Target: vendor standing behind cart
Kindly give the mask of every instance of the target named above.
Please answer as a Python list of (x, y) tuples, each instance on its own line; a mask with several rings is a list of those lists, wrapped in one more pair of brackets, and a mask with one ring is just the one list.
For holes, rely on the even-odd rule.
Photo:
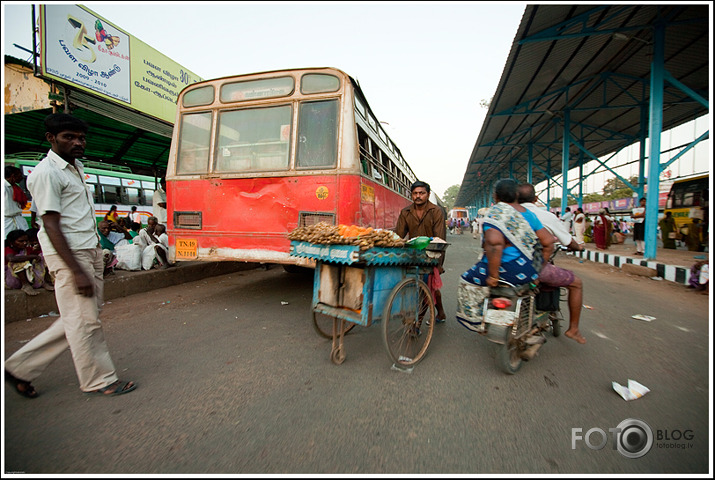
[[(446, 241), (446, 225), (444, 213), (441, 208), (429, 201), (430, 187), (426, 182), (417, 181), (411, 185), (412, 205), (404, 208), (400, 213), (395, 231), (402, 239), (413, 238), (421, 236), (438, 237)], [(439, 324), (445, 321), (446, 315), (442, 304), (441, 293), (437, 286), (441, 286), (441, 279), (439, 275), (444, 272), (443, 264), (445, 252), (442, 253), (438, 269), (431, 274), (425, 283), (430, 286), (435, 286), (434, 291), (435, 303), (437, 310), (436, 320)]]

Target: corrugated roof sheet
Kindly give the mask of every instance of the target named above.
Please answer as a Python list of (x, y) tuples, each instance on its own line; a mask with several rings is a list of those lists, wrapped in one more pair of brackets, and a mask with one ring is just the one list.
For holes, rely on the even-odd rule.
[[(545, 179), (550, 164), (553, 177), (561, 172), (564, 116), (569, 115), (571, 136), (598, 158), (638, 141), (641, 130), (641, 110), (648, 110), (654, 24), (666, 21), (665, 50), (665, 71), (709, 101), (710, 56), (709, 45), (711, 33), (709, 5), (589, 5), (530, 5), (526, 7), (498, 86), (466, 169), (456, 204), (469, 205), (498, 179), (509, 175), (510, 169), (518, 180), (525, 181), (530, 143), (534, 165), (532, 183), (537, 184)], [(666, 82), (664, 95), (663, 131), (709, 113), (707, 108)], [(579, 165), (579, 147), (572, 143), (569, 149), (569, 169)]]

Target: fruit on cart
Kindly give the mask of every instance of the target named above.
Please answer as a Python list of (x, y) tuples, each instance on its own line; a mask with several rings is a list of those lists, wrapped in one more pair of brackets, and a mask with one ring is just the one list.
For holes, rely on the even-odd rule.
[(405, 246), (405, 242), (395, 233), (389, 230), (381, 229), (374, 229), (371, 227), (362, 227), (355, 225), (331, 225), (323, 222), (314, 225), (298, 227), (288, 234), (290, 240), (310, 242), (310, 243), (330, 245), (354, 245), (359, 246), (361, 250), (366, 250), (373, 247), (394, 248), (400, 248)]

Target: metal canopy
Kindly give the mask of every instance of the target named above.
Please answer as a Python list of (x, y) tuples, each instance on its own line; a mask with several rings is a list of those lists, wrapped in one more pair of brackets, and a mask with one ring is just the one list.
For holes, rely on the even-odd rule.
[[(608, 155), (636, 142), (645, 143), (649, 126), (650, 81), (654, 52), (654, 30), (661, 25), (665, 25), (663, 68), (665, 75), (662, 97), (662, 130), (670, 129), (708, 113), (710, 60), (709, 44), (709, 5), (587, 5), (530, 5), (526, 8), (485, 121), (470, 158), (456, 201), (461, 206), (488, 206), (495, 180), (507, 177), (536, 184), (593, 159)], [(568, 133), (564, 142), (564, 128)]]
[[(167, 165), (173, 125), (164, 121), (156, 119), (82, 91), (73, 89), (66, 85), (55, 83), (61, 93), (58, 97), (69, 101), (72, 114), (86, 121), (89, 125), (86, 150), (83, 158), (111, 165), (121, 165), (129, 167), (134, 173), (155, 176), (163, 176)], [(46, 153), (50, 148), (50, 144), (45, 139), (45, 130), (43, 119), (52, 112), (52, 108), (47, 108), (4, 115), (5, 131), (4, 141), (5, 153), (31, 152)], [(31, 65), (8, 56), (5, 60), (23, 65), (31, 72)]]

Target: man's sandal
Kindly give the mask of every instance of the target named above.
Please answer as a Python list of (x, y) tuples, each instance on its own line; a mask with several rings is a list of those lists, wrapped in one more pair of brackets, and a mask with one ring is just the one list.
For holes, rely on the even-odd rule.
[(31, 384), (31, 382), (24, 381), (19, 379), (14, 376), (9, 372), (5, 369), (5, 379), (11, 383), (12, 383), (16, 392), (21, 395), (28, 398), (36, 398), (39, 394)]
[(118, 380), (113, 383), (103, 388), (85, 393), (89, 395), (114, 396), (123, 394), (128, 393), (136, 389), (137, 385), (136, 384), (128, 385), (133, 382), (127, 381), (125, 382)]

